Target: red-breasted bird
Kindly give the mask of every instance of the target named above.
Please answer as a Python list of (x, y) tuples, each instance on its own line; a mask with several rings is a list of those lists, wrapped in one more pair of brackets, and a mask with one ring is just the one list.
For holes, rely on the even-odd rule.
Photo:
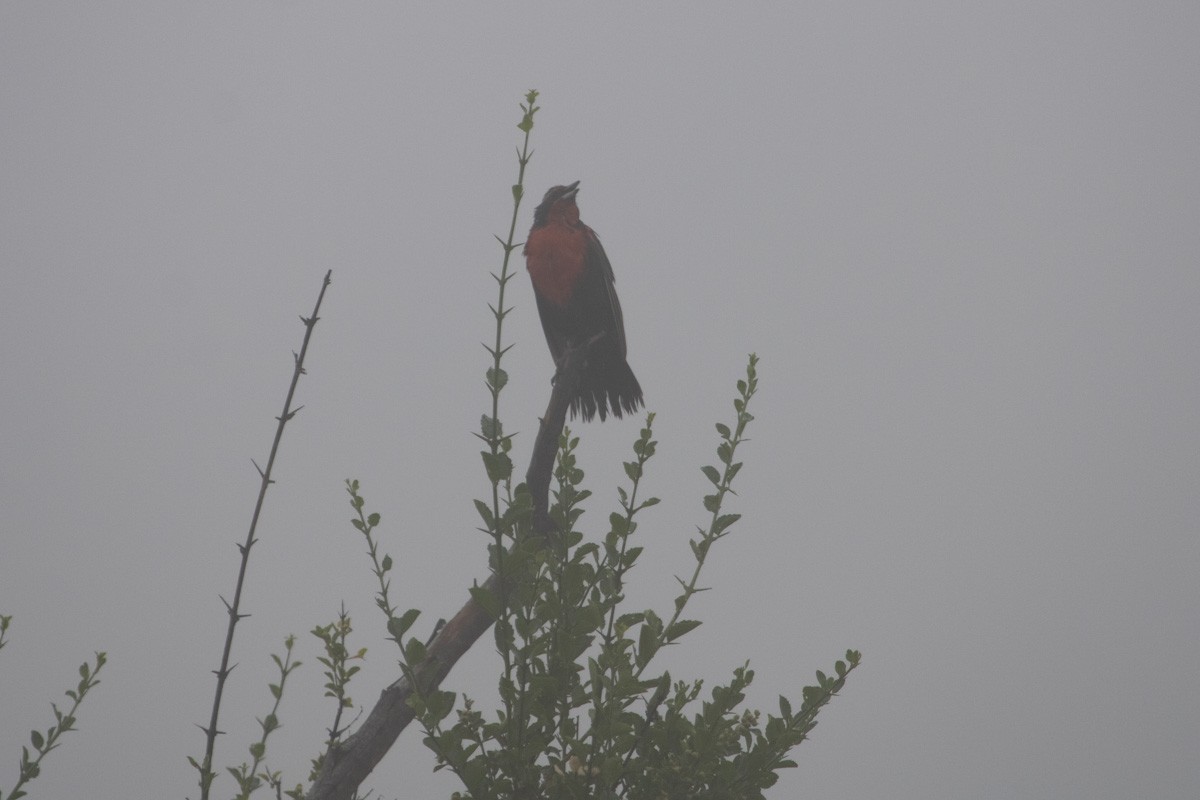
[(612, 267), (595, 232), (581, 221), (576, 199), (579, 181), (569, 185), (551, 187), (534, 213), (534, 220), (524, 250), (541, 320), (550, 351), (557, 365), (566, 351), (591, 341), (581, 373), (578, 391), (571, 401), (571, 413), (588, 422), (597, 412), (602, 422), (610, 411), (617, 418), (636, 411), (643, 403), (642, 390), (626, 360), (626, 344), (621, 307), (616, 294)]

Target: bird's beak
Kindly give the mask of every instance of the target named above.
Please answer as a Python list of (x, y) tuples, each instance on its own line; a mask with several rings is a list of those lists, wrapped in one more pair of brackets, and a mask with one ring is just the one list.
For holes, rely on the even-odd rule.
[(562, 199), (572, 199), (576, 196), (580, 182), (578, 180), (565, 187), (566, 191), (562, 194)]

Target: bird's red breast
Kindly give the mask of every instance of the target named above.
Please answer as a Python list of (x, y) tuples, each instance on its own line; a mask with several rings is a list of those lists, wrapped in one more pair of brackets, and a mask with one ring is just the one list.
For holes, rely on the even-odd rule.
[(587, 247), (587, 230), (583, 225), (571, 226), (556, 220), (532, 230), (525, 244), (527, 266), (535, 290), (545, 299), (561, 307), (567, 304), (584, 270)]

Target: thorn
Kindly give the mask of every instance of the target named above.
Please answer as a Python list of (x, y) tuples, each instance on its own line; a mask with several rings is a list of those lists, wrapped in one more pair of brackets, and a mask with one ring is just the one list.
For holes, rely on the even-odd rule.
[(262, 469), (256, 462), (254, 459), (251, 459), (253, 464), (261, 477), (266, 478), (265, 474)]

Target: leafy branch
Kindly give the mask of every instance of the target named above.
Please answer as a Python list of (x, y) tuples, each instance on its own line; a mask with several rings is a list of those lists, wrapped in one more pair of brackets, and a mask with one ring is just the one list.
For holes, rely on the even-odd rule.
[[(60, 745), (60, 739), (65, 733), (75, 730), (76, 714), (84, 698), (100, 681), (98, 675), (108, 659), (105, 652), (96, 652), (94, 665), (84, 662), (78, 669), (80, 680), (74, 689), (67, 690), (65, 694), (73, 702), (65, 713), (55, 703), (50, 704), (57, 723), (43, 731), (35, 729), (30, 732), (30, 743), (33, 748), (32, 755), (28, 747), (23, 746), (17, 781), (7, 795), (0, 791), (0, 800), (16, 800), (27, 795), (23, 788), (41, 774), (41, 763), (46, 756)], [(0, 616), (0, 648), (6, 643), (5, 635), (11, 622), (12, 616)]]

